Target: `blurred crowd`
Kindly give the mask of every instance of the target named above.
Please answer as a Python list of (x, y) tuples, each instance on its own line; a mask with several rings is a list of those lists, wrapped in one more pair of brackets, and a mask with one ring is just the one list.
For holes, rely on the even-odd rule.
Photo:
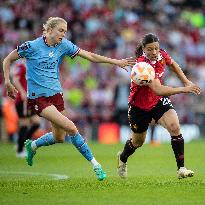
[[(84, 0), (49, 0), (45, 1), (41, 0), (0, 0), (0, 57), (1, 61), (10, 51), (22, 42), (33, 39), (38, 36), (42, 35), (42, 26), (49, 16), (58, 16), (68, 20), (68, 30), (67, 37), (81, 48), (90, 51), (113, 58), (122, 58), (134, 56), (136, 46), (145, 33), (151, 32), (156, 34), (160, 38), (161, 47), (166, 50), (181, 67), (189, 79), (201, 86), (202, 92), (200, 96), (186, 95), (182, 94), (172, 97), (173, 102), (182, 123), (195, 123), (203, 127), (205, 120), (205, 6), (205, 2), (201, 0)], [(69, 115), (79, 126), (85, 133), (87, 128), (101, 122), (117, 122), (120, 124), (127, 124), (127, 100), (129, 92), (129, 73), (121, 69), (101, 64), (94, 64), (77, 57), (73, 60), (66, 58), (61, 68), (61, 75), (64, 91), (64, 96)], [(166, 85), (176, 86), (180, 85), (180, 81), (167, 69), (165, 81)], [(1, 89), (3, 94), (2, 75), (1, 77)], [(5, 97), (2, 97), (2, 105)], [(2, 63), (0, 66), (2, 72)]]

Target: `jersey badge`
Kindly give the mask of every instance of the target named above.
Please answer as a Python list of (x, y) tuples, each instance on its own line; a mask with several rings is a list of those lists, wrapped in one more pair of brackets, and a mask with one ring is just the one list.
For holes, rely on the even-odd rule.
[(49, 53), (49, 57), (51, 57), (51, 59), (54, 55), (54, 52), (52, 51), (50, 52)]

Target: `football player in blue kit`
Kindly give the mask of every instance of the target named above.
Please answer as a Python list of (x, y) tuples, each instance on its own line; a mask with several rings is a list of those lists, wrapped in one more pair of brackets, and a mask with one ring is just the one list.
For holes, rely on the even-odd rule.
[(47, 133), (36, 140), (27, 140), (25, 143), (27, 154), (27, 162), (31, 167), (33, 163), (33, 158), (38, 148), (44, 146), (48, 146), (57, 143), (64, 142), (65, 135), (69, 135), (72, 143), (77, 149), (91, 164), (98, 180), (103, 180), (106, 178), (106, 174), (100, 165), (94, 157), (89, 147), (73, 122), (68, 119), (64, 106), (63, 93), (59, 78), (59, 67), (64, 57), (67, 56), (73, 58), (77, 55), (90, 61), (98, 63), (107, 63), (116, 65), (126, 70), (125, 66), (133, 66), (135, 62), (135, 59), (130, 58), (118, 60), (119, 59), (113, 59), (95, 54), (81, 49), (70, 41), (65, 38), (65, 35), (67, 31), (67, 22), (63, 19), (59, 17), (50, 17), (43, 26), (44, 31), (42, 36), (34, 40), (25, 42), (10, 53), (3, 61), (3, 68), (6, 88), (9, 97), (14, 98), (18, 92), (11, 82), (9, 76), (11, 63), (20, 58), (26, 58), (26, 68), (27, 66), (26, 76), (28, 88), (27, 92), (28, 102), (28, 106), (40, 116), (51, 122), (52, 132)]

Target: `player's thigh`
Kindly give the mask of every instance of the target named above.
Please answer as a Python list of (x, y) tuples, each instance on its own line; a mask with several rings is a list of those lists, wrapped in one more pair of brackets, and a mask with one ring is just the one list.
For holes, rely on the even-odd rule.
[(77, 133), (77, 129), (73, 122), (70, 120), (60, 112), (57, 110), (55, 106), (51, 105), (42, 110), (43, 111), (39, 114), (43, 117), (48, 120), (53, 124), (61, 128), (69, 134), (73, 134), (72, 135)]
[(130, 127), (134, 134), (135, 133), (141, 133), (146, 132), (152, 119), (151, 113), (149, 111), (145, 111), (137, 107), (129, 105), (128, 112), (128, 119)]
[(131, 106), (129, 106), (128, 113), (128, 118), (130, 127), (132, 131), (131, 136), (132, 142), (135, 147), (139, 147), (142, 146), (145, 140), (147, 131), (149, 124), (151, 121), (152, 120), (151, 113), (143, 110), (139, 108)]
[(163, 114), (161, 118), (158, 120), (158, 124), (159, 124), (165, 128), (166, 129), (167, 129), (171, 136), (175, 136), (180, 134), (180, 125), (177, 113), (176, 112), (174, 109), (171, 109), (169, 110)]

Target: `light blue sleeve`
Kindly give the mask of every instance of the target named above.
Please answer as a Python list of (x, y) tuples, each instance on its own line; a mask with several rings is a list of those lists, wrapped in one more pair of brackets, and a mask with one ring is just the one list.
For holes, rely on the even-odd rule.
[(65, 42), (66, 48), (65, 54), (71, 57), (72, 58), (73, 58), (77, 55), (80, 50), (81, 49), (70, 41), (66, 39), (65, 38), (64, 44)]
[(23, 58), (23, 57), (28, 58), (30, 57), (33, 51), (31, 45), (32, 44), (28, 41), (24, 43), (17, 47), (17, 51), (19, 56)]

